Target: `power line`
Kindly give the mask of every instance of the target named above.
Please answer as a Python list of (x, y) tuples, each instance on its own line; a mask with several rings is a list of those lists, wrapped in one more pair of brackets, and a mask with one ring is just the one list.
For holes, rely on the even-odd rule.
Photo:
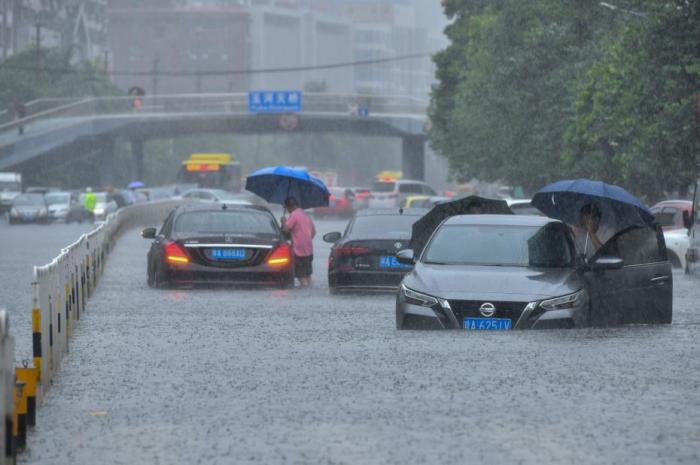
[[(282, 68), (239, 69), (229, 70), (189, 71), (155, 70), (145, 71), (111, 71), (107, 74), (114, 76), (148, 77), (153, 76), (187, 77), (208, 76), (221, 76), (282, 73), (322, 70), (371, 65), (417, 59), (431, 57), (430, 53), (418, 53), (378, 59), (336, 63), (321, 65), (288, 67)], [(46, 72), (66, 73), (79, 72), (79, 69), (67, 67), (62, 68), (54, 67), (44, 67), (40, 70)], [(36, 67), (10, 65), (5, 62), (5, 64), (0, 64), (0, 70), (5, 69), (28, 71), (36, 71)]]

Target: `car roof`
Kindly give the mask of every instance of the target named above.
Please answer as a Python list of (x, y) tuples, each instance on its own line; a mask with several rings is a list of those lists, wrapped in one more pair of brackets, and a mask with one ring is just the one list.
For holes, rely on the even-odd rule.
[(552, 218), (536, 216), (524, 215), (490, 214), (467, 214), (450, 217), (443, 223), (447, 225), (491, 225), (498, 226), (502, 225), (509, 226), (543, 226), (547, 224), (560, 221)]
[(181, 205), (176, 208), (176, 213), (195, 212), (218, 211), (226, 210), (224, 211), (248, 211), (252, 210), (271, 214), (270, 210), (263, 206), (251, 204), (237, 204), (215, 203), (198, 203), (194, 203)]
[(369, 208), (357, 211), (356, 215), (357, 217), (364, 216), (402, 216), (400, 215), (409, 216), (423, 216), (430, 210), (426, 208), (405, 208), (401, 209), (397, 208)]
[(692, 207), (692, 201), (682, 200), (666, 200), (657, 203), (650, 208), (667, 207), (676, 207), (687, 208)]

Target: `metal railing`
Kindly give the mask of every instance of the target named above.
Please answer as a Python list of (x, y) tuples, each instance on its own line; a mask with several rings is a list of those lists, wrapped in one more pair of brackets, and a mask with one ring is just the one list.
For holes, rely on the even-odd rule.
[(179, 200), (165, 200), (134, 205), (118, 210), (92, 231), (81, 236), (76, 242), (61, 250), (60, 254), (45, 266), (34, 266), (32, 288), (32, 325), (33, 357), (31, 367), (28, 361), (14, 370), (14, 344), (8, 332), (7, 316), (0, 312), (0, 413), (4, 415), (6, 428), (12, 428), (11, 435), (6, 430), (4, 455), (0, 452), (0, 464), (13, 463), (16, 451), (21, 451), (25, 448), (27, 428), (35, 425), (37, 408), (46, 392), (50, 387), (64, 357), (69, 351), (69, 344), (83, 314), (88, 309), (87, 304), (102, 276), (107, 258), (119, 235), (133, 227), (160, 223), (173, 208), (185, 201)]
[[(50, 119), (126, 115), (154, 115), (229, 113), (248, 114), (248, 93), (227, 93), (225, 94), (186, 94), (170, 95), (110, 97), (88, 97), (81, 99), (68, 99), (64, 102), (43, 100), (32, 102), (34, 110), (23, 119), (6, 120), (0, 116), (0, 133), (15, 130), (20, 127), (29, 127), (38, 121)], [(428, 107), (428, 102), (410, 97), (396, 96), (380, 96), (345, 94), (303, 93), (302, 113), (319, 113), (348, 114), (351, 105), (361, 104), (366, 107), (371, 115), (381, 114), (402, 115), (425, 115)], [(140, 106), (136, 108), (133, 101), (138, 97)]]

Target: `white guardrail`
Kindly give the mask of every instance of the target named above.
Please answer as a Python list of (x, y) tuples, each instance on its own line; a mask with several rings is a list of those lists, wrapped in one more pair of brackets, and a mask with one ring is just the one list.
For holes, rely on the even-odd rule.
[(60, 254), (47, 265), (34, 267), (32, 287), (32, 321), (33, 361), (31, 365), (27, 362), (14, 370), (14, 342), (8, 331), (9, 324), (5, 312), (0, 312), (0, 404), (5, 422), (4, 446), (0, 453), (0, 465), (14, 463), (16, 452), (24, 450), (27, 428), (35, 425), (37, 407), (51, 384), (63, 358), (69, 351), (69, 343), (87, 306), (87, 301), (93, 294), (103, 272), (106, 260), (120, 234), (137, 226), (161, 223), (172, 209), (181, 204), (183, 200), (166, 200), (139, 204), (118, 210), (92, 231), (81, 236), (76, 242), (61, 250)]

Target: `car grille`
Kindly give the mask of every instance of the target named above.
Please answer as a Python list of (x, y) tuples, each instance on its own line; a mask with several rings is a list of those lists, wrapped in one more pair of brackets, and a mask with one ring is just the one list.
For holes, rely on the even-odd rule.
[(511, 318), (513, 326), (517, 322), (526, 306), (528, 302), (505, 302), (483, 301), (449, 300), (450, 306), (458, 322), (462, 324), (463, 319), (467, 317), (485, 317), (478, 311), (482, 304), (488, 302), (494, 305), (496, 311), (492, 318)]

